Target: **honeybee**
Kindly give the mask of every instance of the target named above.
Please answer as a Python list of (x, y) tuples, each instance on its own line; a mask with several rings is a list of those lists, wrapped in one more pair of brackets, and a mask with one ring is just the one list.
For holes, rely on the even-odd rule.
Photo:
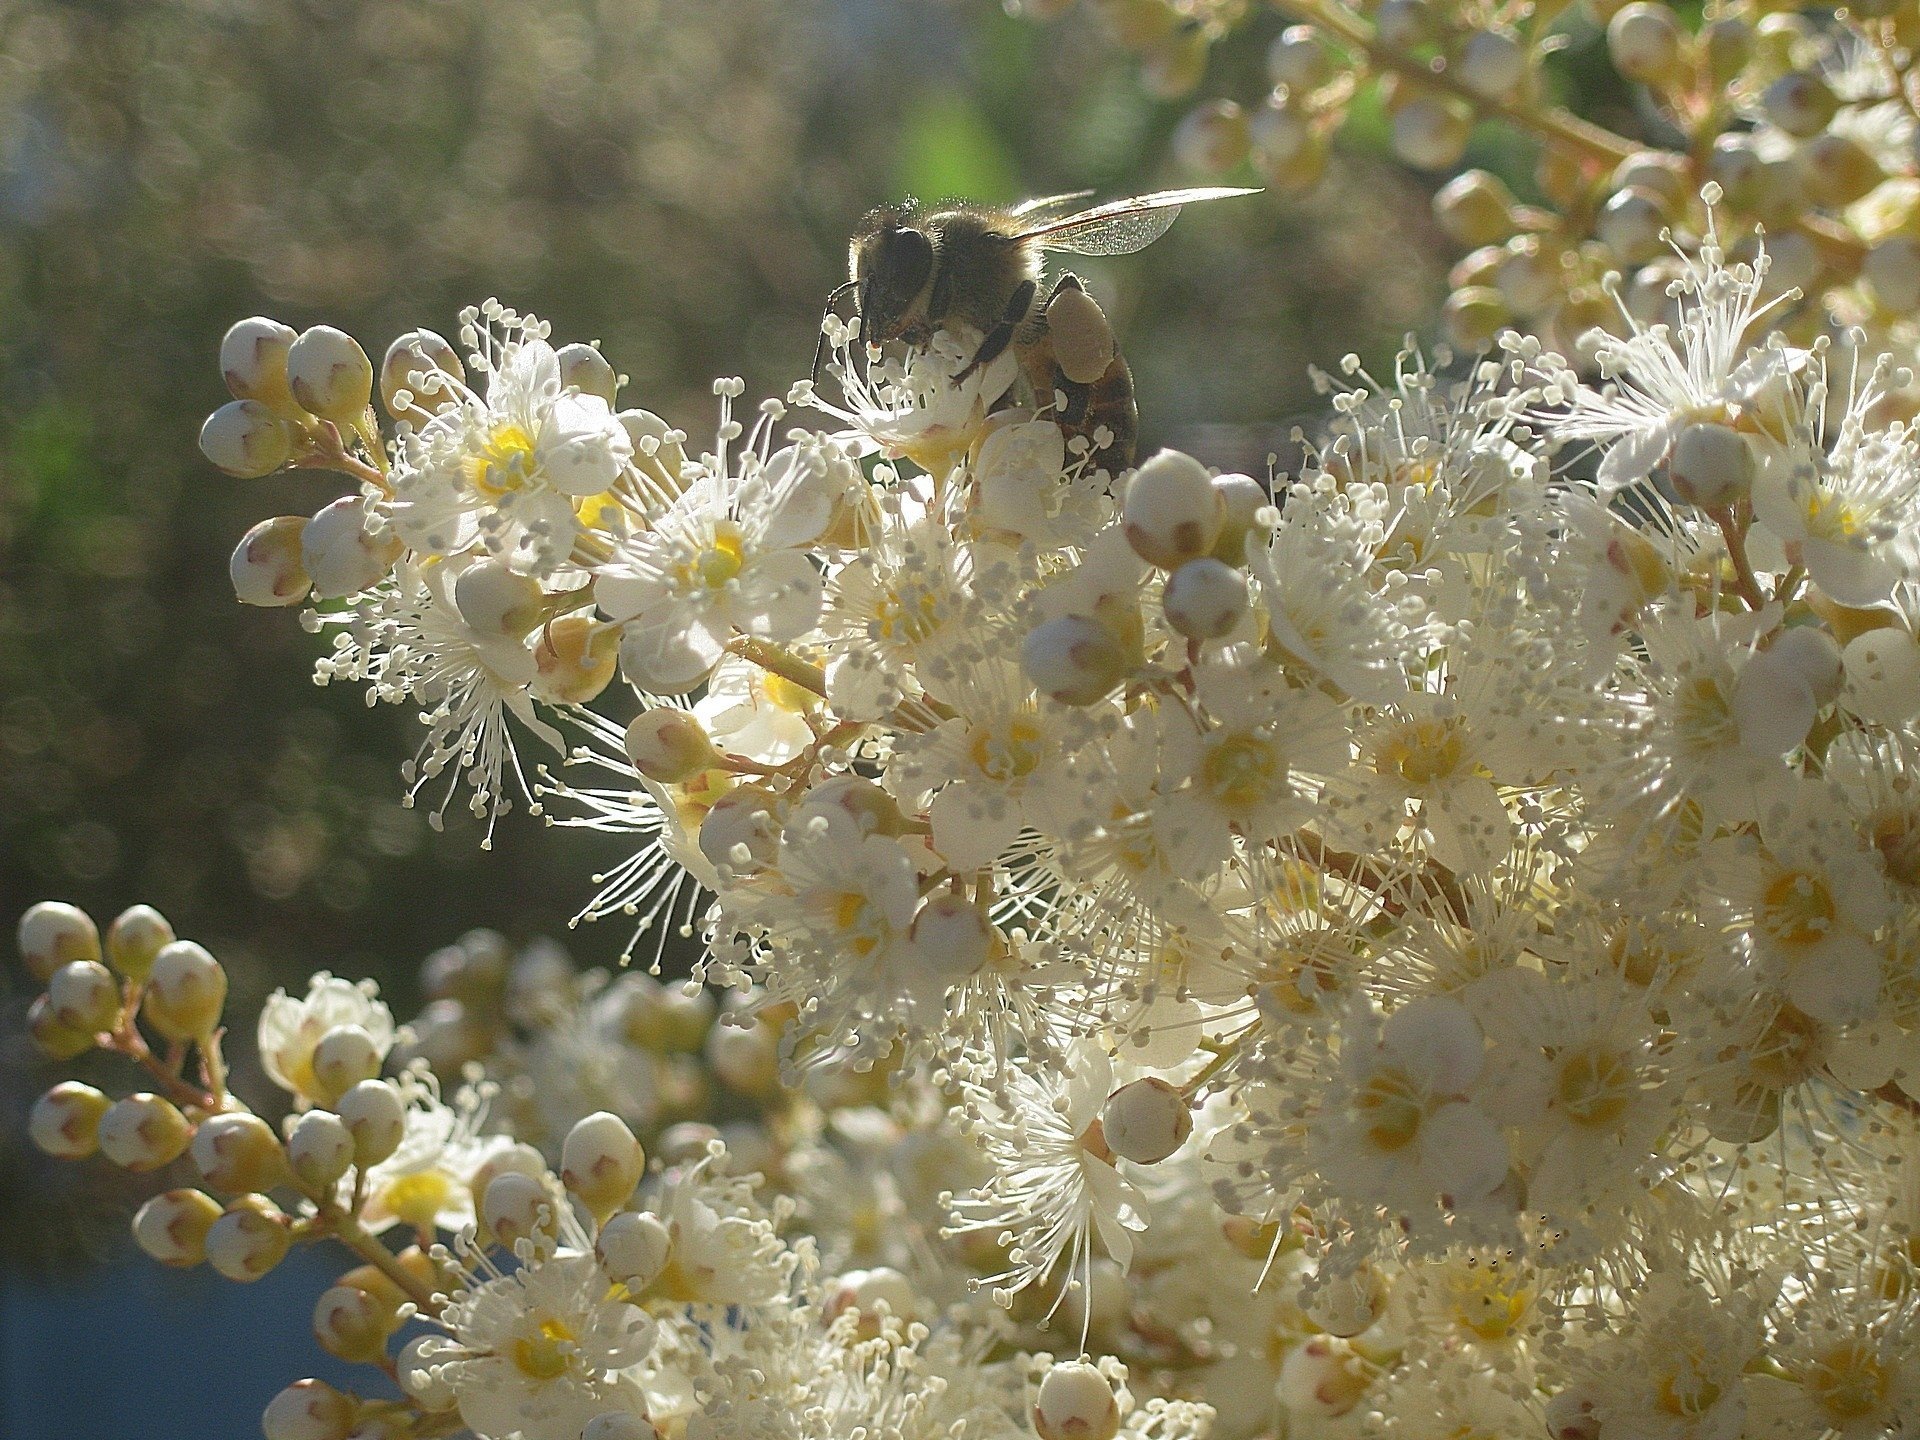
[(878, 207), (865, 216), (849, 241), (849, 279), (829, 296), (828, 309), (852, 293), (866, 340), (924, 344), (940, 329), (982, 337), (962, 379), (1012, 347), (1037, 407), (1065, 397), (1052, 416), (1069, 438), (1084, 437), (1094, 464), (1115, 476), (1132, 465), (1139, 426), (1131, 373), (1104, 315), (1076, 275), (1064, 273), (1041, 295), (1046, 251), (1105, 257), (1136, 252), (1166, 233), (1183, 205), (1259, 192), (1242, 188), (1210, 187), (1163, 191), (1074, 211), (1093, 191), (1042, 197), (1006, 209), (960, 202), (925, 208), (913, 201)]

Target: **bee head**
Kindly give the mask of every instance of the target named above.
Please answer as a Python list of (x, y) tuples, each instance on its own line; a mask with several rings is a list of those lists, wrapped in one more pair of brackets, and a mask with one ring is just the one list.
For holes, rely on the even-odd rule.
[(850, 271), (865, 337), (876, 342), (895, 338), (905, 331), (934, 271), (935, 242), (927, 232), (910, 223), (911, 208), (886, 206), (869, 213), (850, 242)]

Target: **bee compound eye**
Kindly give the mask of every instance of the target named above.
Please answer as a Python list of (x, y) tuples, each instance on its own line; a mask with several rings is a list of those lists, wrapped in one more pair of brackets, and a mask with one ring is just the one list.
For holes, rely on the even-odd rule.
[(928, 279), (933, 266), (933, 246), (928, 234), (917, 229), (903, 227), (888, 233), (884, 240), (881, 271), (888, 294), (902, 306), (911, 301)]

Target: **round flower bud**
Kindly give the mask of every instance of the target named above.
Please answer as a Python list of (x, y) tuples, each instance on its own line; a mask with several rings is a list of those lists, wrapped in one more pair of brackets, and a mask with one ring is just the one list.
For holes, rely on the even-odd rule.
[(1675, 441), (1668, 463), (1669, 480), (1674, 493), (1682, 500), (1708, 510), (1722, 509), (1749, 495), (1757, 463), (1747, 439), (1729, 426), (1703, 421), (1688, 425)]
[(343, 427), (356, 426), (363, 417), (371, 397), (373, 374), (372, 364), (357, 341), (337, 328), (321, 325), (302, 332), (290, 346), (287, 356), (288, 382), (295, 400), (306, 411)]
[(1617, 70), (1628, 79), (1655, 88), (1664, 88), (1679, 78), (1683, 57), (1683, 35), (1673, 11), (1666, 5), (1637, 0), (1619, 10), (1608, 24), (1607, 37), (1610, 55)]
[(1526, 51), (1517, 36), (1506, 30), (1473, 30), (1462, 49), (1455, 66), (1455, 74), (1462, 84), (1479, 94), (1495, 100), (1510, 100), (1519, 93), (1528, 69)]
[(108, 1098), (96, 1088), (68, 1080), (54, 1086), (36, 1100), (29, 1113), (28, 1130), (35, 1147), (55, 1158), (79, 1159), (91, 1154), (96, 1149), (99, 1124), (111, 1105)]
[(270, 1126), (260, 1117), (247, 1112), (227, 1112), (209, 1117), (198, 1126), (191, 1143), (192, 1159), (207, 1183), (214, 1189), (236, 1194), (265, 1191), (284, 1181), (286, 1170), (284, 1151)]
[(136, 905), (122, 912), (110, 925), (105, 942), (106, 957), (110, 965), (122, 975), (137, 982), (145, 981), (150, 974), (153, 962), (160, 950), (176, 938), (171, 926), (157, 910), (145, 905)]
[(119, 984), (106, 966), (95, 960), (74, 960), (57, 969), (48, 982), (48, 999), (55, 1015), (67, 1027), (94, 1034), (112, 1028), (120, 1009), (122, 997)]
[(251, 1205), (237, 1204), (215, 1220), (205, 1236), (206, 1261), (225, 1278), (241, 1283), (249, 1283), (261, 1279), (281, 1262), (290, 1247), (290, 1232), (285, 1222)]
[(1223, 520), (1223, 504), (1204, 465), (1177, 451), (1163, 450), (1145, 462), (1129, 481), (1121, 514), (1128, 544), (1149, 563), (1170, 570), (1186, 560), (1206, 554), (1216, 540)]
[(1824, 706), (1838, 698), (1844, 681), (1843, 656), (1839, 643), (1828, 631), (1818, 625), (1797, 625), (1782, 631), (1774, 641), (1768, 653), (1775, 655), (1806, 684), (1818, 704)]
[(475, 1171), (470, 1188), (475, 1214), (480, 1216), (484, 1209), (484, 1198), (492, 1182), (504, 1174), (518, 1174), (540, 1180), (547, 1174), (546, 1160), (537, 1149), (524, 1143), (517, 1143), (490, 1157)]
[(1761, 99), (1762, 109), (1767, 119), (1787, 134), (1804, 139), (1819, 135), (1831, 122), (1839, 110), (1839, 100), (1825, 80), (1812, 71), (1794, 71), (1782, 76), (1769, 85)]
[(1487, 349), (1499, 334), (1511, 326), (1512, 314), (1500, 290), (1485, 286), (1470, 286), (1453, 291), (1443, 306), (1442, 319), (1449, 341), (1462, 351), (1472, 353)]
[(70, 1060), (92, 1048), (97, 1038), (96, 1033), (78, 1030), (64, 1024), (54, 1013), (49, 998), (43, 994), (34, 998), (28, 1009), (28, 1029), (37, 1047), (49, 1058), (56, 1060)]
[(290, 424), (266, 405), (256, 400), (235, 400), (213, 411), (203, 424), (198, 441), (203, 454), (215, 467), (234, 478), (251, 479), (268, 476), (286, 465), (293, 455), (294, 432)]
[(811, 816), (825, 814), (840, 820), (851, 820), (862, 834), (900, 835), (904, 829), (904, 820), (896, 800), (875, 782), (855, 774), (830, 777), (809, 790), (794, 815), (793, 824), (803, 827)]
[(1192, 1131), (1192, 1115), (1186, 1100), (1172, 1085), (1157, 1077), (1147, 1077), (1120, 1087), (1108, 1097), (1100, 1118), (1106, 1146), (1117, 1156), (1143, 1164), (1159, 1163), (1178, 1150)]
[(1163, 100), (1177, 99), (1190, 93), (1200, 82), (1205, 72), (1209, 44), (1204, 28), (1196, 26), (1175, 28), (1141, 55), (1139, 77), (1143, 90), (1152, 97)]
[(1337, 1339), (1319, 1336), (1295, 1346), (1282, 1363), (1277, 1392), (1289, 1413), (1319, 1419), (1333, 1419), (1348, 1414), (1356, 1407), (1370, 1385), (1369, 1375), (1352, 1351)]
[(161, 1034), (171, 1040), (202, 1040), (210, 1036), (219, 1023), (228, 987), (226, 972), (204, 948), (191, 941), (175, 941), (163, 947), (155, 957), (143, 1001), (145, 1015)]
[(1607, 187), (1615, 192), (1635, 187), (1653, 194), (1669, 208), (1680, 205), (1692, 198), (1694, 187), (1691, 165), (1686, 157), (1669, 151), (1642, 150), (1630, 155), (1616, 166)]
[(912, 921), (910, 935), (911, 952), (918, 967), (944, 988), (963, 982), (978, 972), (993, 954), (995, 938), (991, 923), (978, 904), (949, 890), (939, 890), (927, 898)]
[(353, 1138), (355, 1162), (363, 1168), (378, 1164), (393, 1154), (405, 1135), (405, 1110), (399, 1095), (390, 1083), (376, 1078), (357, 1083), (342, 1095), (335, 1108)]
[(383, 1358), (397, 1318), (392, 1310), (364, 1290), (337, 1284), (323, 1292), (316, 1302), (313, 1314), (313, 1331), (320, 1345), (332, 1355), (352, 1363), (373, 1364)]
[(611, 1412), (596, 1417), (587, 1423), (582, 1432), (581, 1440), (658, 1440), (657, 1431), (646, 1418), (627, 1412)]
[(1848, 136), (1827, 132), (1816, 135), (1805, 143), (1800, 154), (1800, 180), (1808, 199), (1817, 206), (1837, 209), (1853, 204), (1874, 190), (1886, 176), (1876, 159), (1860, 142)]
[(1377, 1322), (1386, 1311), (1390, 1291), (1382, 1275), (1369, 1263), (1351, 1271), (1326, 1275), (1315, 1289), (1305, 1309), (1309, 1318), (1329, 1334), (1345, 1338), (1357, 1336)]
[(542, 628), (534, 646), (536, 674), (531, 687), (534, 698), (556, 705), (582, 705), (596, 698), (612, 680), (617, 664), (621, 628), (599, 622), (591, 614), (579, 613), (561, 617)]
[(621, 1285), (634, 1295), (645, 1290), (664, 1272), (670, 1257), (672, 1237), (667, 1225), (652, 1213), (627, 1211), (614, 1215), (602, 1225), (595, 1243), (595, 1253), (603, 1270), (610, 1282)]
[(1905, 235), (1895, 235), (1880, 242), (1868, 252), (1863, 265), (1864, 278), (1883, 310), (1904, 314), (1920, 308), (1920, 239)]
[(431, 1333), (417, 1336), (403, 1347), (397, 1361), (397, 1373), (400, 1386), (419, 1408), (429, 1413), (445, 1413), (457, 1405), (457, 1393), (435, 1364), (445, 1343), (445, 1336)]
[(297, 334), (292, 328), (270, 318), (256, 316), (236, 322), (225, 334), (220, 347), (220, 363), (229, 392), (238, 400), (253, 400), (286, 414), (296, 409), (287, 384), (287, 354)]
[(222, 1213), (219, 1203), (204, 1191), (183, 1187), (149, 1198), (137, 1211), (132, 1223), (133, 1237), (144, 1252), (159, 1263), (181, 1268), (193, 1267), (205, 1260), (205, 1242), (209, 1230)]
[(1550, 309), (1565, 293), (1559, 253), (1544, 250), (1535, 236), (1520, 236), (1511, 242), (1499, 262), (1493, 278), (1495, 287), (1515, 314), (1526, 316), (1537, 315)]
[(1257, 528), (1259, 512), (1272, 503), (1265, 486), (1250, 476), (1236, 473), (1226, 473), (1214, 477), (1212, 484), (1222, 503), (1222, 526), (1210, 555), (1237, 568), (1245, 565), (1245, 539)]
[(703, 986), (688, 982), (663, 987), (655, 1010), (652, 1031), (653, 1049), (689, 1054), (699, 1051), (716, 1015), (717, 1003), (712, 992)]
[(99, 936), (93, 921), (80, 909), (64, 902), (42, 901), (29, 908), (18, 921), (17, 943), (25, 965), (35, 979), (45, 984), (62, 965), (78, 960), (98, 960), (102, 957)]
[(606, 401), (610, 407), (616, 400), (617, 376), (612, 366), (597, 348), (587, 344), (573, 343), (561, 348), (557, 354), (562, 384)]
[(300, 532), (301, 561), (310, 579), (314, 596), (320, 599), (342, 598), (371, 588), (391, 571), (404, 549), (399, 537), (390, 532), (375, 536), (368, 530), (367, 500), (360, 495), (344, 496), (323, 507)]
[(235, 548), (230, 561), (230, 576), (237, 598), (243, 603), (265, 607), (278, 607), (296, 604), (305, 599), (312, 585), (302, 559), (302, 536), (310, 520), (300, 516), (279, 516), (258, 523), (249, 530)]
[(512, 570), (503, 560), (483, 559), (472, 564), (459, 574), (454, 587), (455, 605), (466, 624), (488, 639), (520, 639), (541, 622), (545, 611), (545, 597), (536, 580)]
[(352, 1133), (337, 1115), (323, 1110), (311, 1110), (298, 1117), (289, 1134), (286, 1146), (288, 1165), (294, 1176), (310, 1191), (326, 1193), (343, 1177), (354, 1161), (355, 1145)]
[(533, 1176), (511, 1172), (496, 1176), (484, 1191), (480, 1213), (481, 1222), (500, 1244), (510, 1248), (542, 1231), (551, 1229), (556, 1222), (555, 1203), (542, 1180)]
[(1130, 657), (1117, 636), (1096, 621), (1071, 614), (1038, 625), (1023, 641), (1021, 656), (1023, 670), (1036, 689), (1061, 704), (1080, 706), (1093, 704), (1111, 692), (1132, 670)]
[(1163, 590), (1163, 608), (1169, 624), (1181, 634), (1196, 640), (1218, 639), (1230, 632), (1247, 612), (1247, 592), (1245, 576), (1238, 570), (1210, 556), (1188, 561), (1170, 574)]
[(383, 1052), (367, 1031), (358, 1025), (349, 1024), (335, 1027), (322, 1036), (314, 1046), (311, 1057), (311, 1068), (322, 1100), (338, 1097), (362, 1081), (378, 1077), (383, 1060)]
[(683, 784), (715, 765), (719, 757), (703, 725), (691, 712), (671, 706), (660, 706), (640, 712), (625, 728), (624, 746), (627, 756), (641, 774), (662, 784)]
[(1435, 193), (1433, 203), (1434, 215), (1444, 231), (1460, 245), (1470, 248), (1501, 242), (1513, 235), (1515, 199), (1506, 184), (1486, 170), (1474, 169), (1455, 177)]
[(1703, 24), (1699, 37), (1710, 77), (1716, 86), (1728, 86), (1746, 67), (1754, 51), (1754, 31), (1750, 21), (1740, 16), (1727, 15)]
[(1449, 169), (1460, 162), (1471, 135), (1473, 117), (1465, 108), (1441, 96), (1425, 94), (1414, 96), (1395, 111), (1392, 118), (1391, 139), (1393, 151), (1403, 162), (1418, 169), (1435, 170)]
[(685, 436), (656, 414), (642, 409), (630, 409), (619, 412), (617, 418), (627, 433), (633, 449), (633, 466), (670, 496), (679, 494), (685, 487), (683, 476), (687, 461), (683, 443)]
[(162, 1097), (148, 1093), (139, 1093), (115, 1102), (100, 1120), (98, 1138), (100, 1150), (111, 1162), (136, 1173), (151, 1171), (171, 1163), (185, 1152), (194, 1134), (194, 1127), (174, 1104)]
[(1121, 1420), (1117, 1399), (1109, 1382), (1094, 1365), (1080, 1361), (1053, 1364), (1039, 1384), (1032, 1411), (1033, 1428), (1041, 1440), (1114, 1440)]
[(1659, 195), (1639, 187), (1629, 187), (1609, 196), (1595, 225), (1598, 237), (1625, 265), (1638, 266), (1662, 254), (1666, 243), (1662, 238), (1667, 226), (1666, 204)]
[(1237, 103), (1229, 99), (1214, 99), (1196, 107), (1184, 116), (1174, 135), (1175, 152), (1184, 166), (1216, 175), (1231, 170), (1245, 159), (1249, 150), (1249, 133), (1246, 115)]
[(1333, 72), (1332, 58), (1317, 31), (1311, 25), (1297, 24), (1286, 27), (1270, 44), (1266, 57), (1268, 74), (1272, 84), (1303, 92), (1314, 89), (1331, 79)]
[[(396, 338), (385, 352), (379, 376), (379, 388), (383, 404), (394, 420), (406, 419), (417, 427), (425, 424), (433, 414), (460, 402), (460, 387), (453, 383), (464, 379), (464, 368), (457, 352), (443, 337), (429, 329), (412, 330)], [(406, 395), (406, 404), (400, 403), (403, 390)]]
[(727, 791), (710, 807), (699, 828), (698, 845), (708, 863), (738, 875), (751, 875), (771, 865), (777, 853), (779, 823), (776, 797), (763, 786), (748, 783)]
[(610, 1216), (627, 1202), (645, 1171), (645, 1151), (623, 1120), (610, 1112), (600, 1111), (582, 1118), (571, 1128), (563, 1142), (561, 1176), (564, 1184), (598, 1220)]
[(779, 1083), (779, 1037), (774, 1025), (758, 1020), (741, 1025), (724, 1019), (708, 1033), (705, 1048), (706, 1059), (721, 1082), (736, 1092), (755, 1098), (769, 1096), (777, 1090)]
[(914, 1318), (921, 1309), (921, 1302), (910, 1281), (896, 1269), (884, 1266), (869, 1270), (853, 1270), (842, 1275), (825, 1301), (825, 1317), (830, 1320), (849, 1309), (858, 1309), (867, 1317), (877, 1318), (879, 1306), (884, 1304), (891, 1315), (905, 1319)]
[(1297, 110), (1288, 106), (1277, 92), (1268, 98), (1249, 121), (1249, 139), (1259, 165), (1264, 172), (1289, 166), (1311, 147), (1313, 140), (1313, 130), (1306, 117)]
[(1436, 38), (1440, 25), (1430, 0), (1383, 0), (1375, 15), (1376, 38), (1383, 46), (1402, 51), (1416, 49)]
[(262, 1417), (262, 1429), (266, 1440), (348, 1440), (353, 1427), (355, 1406), (351, 1398), (319, 1379), (302, 1379), (280, 1391), (269, 1404)]

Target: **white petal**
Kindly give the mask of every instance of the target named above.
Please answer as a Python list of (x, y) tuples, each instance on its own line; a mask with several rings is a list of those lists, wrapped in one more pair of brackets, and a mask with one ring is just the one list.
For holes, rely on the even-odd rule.
[(1422, 1176), (1455, 1206), (1463, 1206), (1485, 1197), (1505, 1180), (1509, 1166), (1509, 1148), (1503, 1133), (1479, 1107), (1456, 1101), (1437, 1109), (1420, 1128)]

